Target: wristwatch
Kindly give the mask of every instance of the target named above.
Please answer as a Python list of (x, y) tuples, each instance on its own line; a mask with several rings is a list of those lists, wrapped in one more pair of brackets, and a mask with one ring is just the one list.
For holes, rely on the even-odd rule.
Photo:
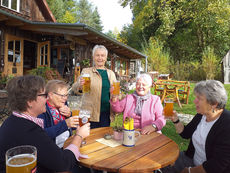
[(153, 126), (156, 130), (157, 132), (157, 126), (154, 124), (152, 124), (152, 128)]

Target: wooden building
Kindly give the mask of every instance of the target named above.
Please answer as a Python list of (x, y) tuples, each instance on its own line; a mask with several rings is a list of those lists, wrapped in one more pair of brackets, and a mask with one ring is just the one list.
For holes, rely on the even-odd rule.
[(82, 66), (88, 66), (93, 64), (92, 57), (92, 48), (97, 44), (102, 44), (107, 48), (109, 52), (107, 66), (119, 74), (125, 76), (129, 75), (130, 62), (144, 58), (145, 56), (136, 50), (84, 24), (79, 23), (73, 24), (57, 23), (45, 0), (0, 0), (0, 71), (4, 75), (23, 75), (32, 69), (41, 66), (46, 66), (59, 69), (57, 70), (63, 75), (70, 73), (77, 61)]

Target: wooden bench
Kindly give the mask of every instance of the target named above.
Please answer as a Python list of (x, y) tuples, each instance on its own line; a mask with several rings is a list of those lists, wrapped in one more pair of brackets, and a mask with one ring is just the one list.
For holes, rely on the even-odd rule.
[(161, 98), (162, 103), (165, 97), (170, 97), (174, 98), (174, 100), (178, 102), (179, 106), (181, 107), (180, 101), (184, 101), (182, 102), (188, 104), (189, 93), (190, 89), (190, 84), (188, 81), (184, 81), (168, 80), (158, 80), (158, 81), (154, 83), (154, 94), (160, 96)]

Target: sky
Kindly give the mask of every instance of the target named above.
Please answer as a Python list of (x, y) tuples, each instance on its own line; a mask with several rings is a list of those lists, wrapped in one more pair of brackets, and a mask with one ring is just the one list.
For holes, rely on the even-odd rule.
[(130, 8), (128, 7), (123, 8), (118, 2), (120, 0), (89, 0), (94, 6), (98, 8), (98, 11), (100, 15), (103, 27), (103, 31), (106, 32), (110, 31), (108, 30), (114, 31), (115, 28), (117, 28), (120, 32), (123, 26), (123, 25), (132, 23), (132, 14)]

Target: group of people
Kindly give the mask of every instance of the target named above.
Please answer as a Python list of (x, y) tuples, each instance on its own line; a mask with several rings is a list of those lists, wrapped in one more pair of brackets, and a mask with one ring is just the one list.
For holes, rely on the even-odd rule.
[[(131, 94), (126, 95), (121, 101), (118, 96), (112, 94), (114, 89), (111, 84), (117, 80), (114, 72), (105, 66), (107, 60), (108, 52), (106, 48), (102, 45), (96, 45), (93, 49), (92, 55), (94, 62), (94, 66), (89, 68), (85, 68), (81, 71), (90, 75), (91, 82), (90, 86), (91, 90), (89, 94), (84, 98), (88, 108), (92, 113), (90, 122), (80, 127), (78, 125), (78, 118), (71, 115), (71, 111), (67, 104), (68, 92), (70, 86), (63, 81), (57, 80), (52, 80), (45, 83), (44, 79), (38, 76), (29, 75), (16, 77), (9, 81), (7, 85), (8, 101), (9, 106), (12, 111), (12, 115), (7, 118), (0, 128), (0, 172), (5, 172), (5, 154), (7, 150), (13, 147), (21, 145), (31, 145), (36, 147), (38, 152), (37, 157), (37, 172), (45, 173), (73, 171), (78, 164), (79, 157), (84, 157), (79, 151), (82, 140), (90, 134), (90, 128), (108, 127), (113, 117), (112, 111), (117, 112), (123, 112), (123, 118), (130, 117), (134, 118), (134, 127), (141, 129), (141, 135), (147, 135), (153, 132), (161, 133), (161, 129), (165, 126), (166, 122), (163, 111), (163, 107), (159, 97), (151, 94), (152, 78), (147, 74), (141, 74), (136, 77), (136, 90)], [(181, 152), (177, 160), (174, 165), (163, 168), (161, 172), (168, 173), (230, 173), (230, 112), (225, 109), (227, 101), (227, 93), (222, 83), (215, 80), (202, 81), (197, 83), (194, 89), (195, 99), (194, 101), (197, 113), (189, 124), (185, 126), (179, 119), (175, 110), (171, 120), (175, 126), (177, 132), (185, 139), (190, 139), (190, 143), (186, 152)], [(73, 84), (72, 88), (76, 93), (80, 94), (85, 81), (83, 78), (79, 78), (77, 82)], [(77, 128), (71, 144), (64, 148), (63, 147), (65, 140), (72, 135), (72, 128)]]

